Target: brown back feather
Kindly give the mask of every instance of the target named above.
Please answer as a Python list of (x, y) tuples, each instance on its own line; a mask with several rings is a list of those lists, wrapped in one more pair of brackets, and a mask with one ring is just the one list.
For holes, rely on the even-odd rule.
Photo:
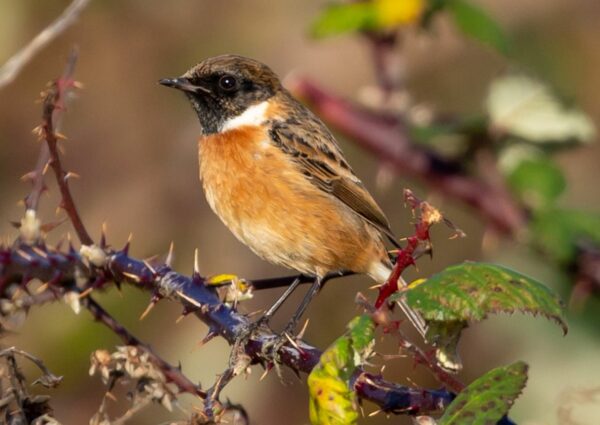
[(390, 228), (389, 222), (380, 208), (346, 161), (335, 139), (324, 123), (305, 107), (292, 98), (286, 91), (279, 96), (284, 97), (283, 102), (286, 106), (284, 115), (286, 119), (274, 120), (271, 124), (272, 128), (270, 134), (272, 142), (295, 161), (303, 174), (316, 186), (322, 190), (333, 195), (354, 212), (366, 220), (384, 234), (397, 246), (398, 242)]

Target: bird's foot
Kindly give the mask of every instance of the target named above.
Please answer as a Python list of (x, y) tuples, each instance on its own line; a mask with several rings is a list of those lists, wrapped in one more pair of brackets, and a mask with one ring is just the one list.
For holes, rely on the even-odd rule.
[(245, 345), (260, 328), (264, 326), (268, 328), (268, 322), (270, 318), (263, 316), (257, 320), (248, 324), (241, 330), (236, 339), (236, 345)]
[(284, 346), (289, 345), (298, 348), (296, 341), (297, 337), (294, 333), (296, 326), (296, 321), (292, 320), (286, 326), (283, 331), (273, 338), (263, 346), (262, 353), (265, 357), (270, 358), (277, 367), (281, 362), (281, 350)]

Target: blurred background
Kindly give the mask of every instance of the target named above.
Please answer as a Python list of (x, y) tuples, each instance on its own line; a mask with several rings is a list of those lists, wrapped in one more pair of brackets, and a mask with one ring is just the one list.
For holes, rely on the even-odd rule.
[[(66, 166), (83, 177), (71, 184), (86, 226), (98, 237), (102, 222), (107, 221), (109, 242), (119, 248), (133, 232), (132, 254), (140, 258), (166, 253), (170, 242), (175, 241), (177, 271), (191, 272), (194, 247), (199, 249), (202, 275), (230, 273), (249, 278), (275, 276), (288, 273), (260, 260), (236, 240), (210, 211), (198, 183), (196, 143), (200, 126), (184, 97), (157, 84), (159, 78), (177, 76), (206, 57), (226, 53), (242, 54), (266, 62), (283, 78), (291, 72), (307, 76), (349, 99), (374, 82), (371, 56), (363, 39), (349, 35), (314, 41), (307, 31), (326, 3), (320, 0), (289, 1), (141, 0), (92, 1), (77, 23), (31, 61), (13, 83), (0, 89), (0, 235), (15, 236), (9, 221), (21, 218), (24, 209), (17, 204), (30, 188), (18, 178), (33, 168), (40, 145), (30, 131), (40, 122), (40, 105), (35, 102), (47, 82), (61, 73), (71, 45), (79, 46), (80, 56), (75, 77), (84, 84), (64, 118)], [(445, 114), (481, 114), (490, 80), (517, 65), (550, 84), (588, 114), (595, 123), (600, 123), (600, 3), (596, 0), (475, 0), (513, 37), (515, 49), (511, 62), (488, 47), (464, 37), (443, 15), (436, 19), (431, 31), (410, 30), (403, 46), (406, 85), (414, 100)], [(590, 299), (582, 309), (570, 313), (570, 333), (563, 338), (558, 328), (545, 320), (519, 316), (493, 318), (466, 331), (460, 348), (465, 368), (461, 378), (467, 382), (498, 365), (522, 359), (530, 364), (530, 380), (510, 415), (521, 424), (561, 424), (560, 412), (571, 408), (577, 424), (599, 423), (600, 405), (581, 403), (583, 392), (600, 387), (600, 336), (596, 301)], [(569, 299), (569, 287), (564, 277), (527, 247), (493, 236), (476, 214), (415, 181), (396, 176), (389, 185), (376, 185), (380, 167), (377, 160), (340, 136), (340, 142), (351, 164), (386, 212), (397, 234), (411, 232), (411, 213), (403, 207), (402, 189), (407, 187), (440, 207), (469, 237), (450, 241), (447, 229), (434, 229), (434, 259), (423, 258), (407, 278), (424, 277), (463, 260), (486, 260), (500, 263), (540, 279)], [(121, 342), (84, 312), (78, 317), (64, 304), (35, 308), (19, 332), (3, 341), (3, 345), (16, 345), (44, 359), (53, 372), (66, 378), (52, 396), (57, 418), (65, 424), (86, 424), (99, 405), (104, 389), (97, 377), (88, 377), (89, 353), (98, 348), (112, 349)], [(144, 321), (137, 320), (149, 301), (149, 295), (125, 286), (121, 295), (113, 289), (99, 297), (100, 302), (126, 326), (172, 363), (180, 362), (187, 375), (208, 387), (225, 367), (230, 348), (217, 338), (199, 350), (197, 345), (206, 332), (204, 325), (190, 317), (175, 325), (180, 309), (167, 302), (160, 303)], [(251, 376), (237, 379), (223, 393), (233, 402), (243, 404), (255, 424), (308, 424), (308, 397), (305, 383), (288, 374), (283, 384), (274, 372), (260, 382), (261, 368), (255, 367)], [(368, 278), (354, 277), (332, 282), (311, 305), (306, 339), (322, 349), (343, 332), (346, 323), (357, 313), (353, 300), (358, 290), (374, 298)], [(0, 0), (0, 64), (21, 48), (69, 4), (67, 0)], [(589, 211), (600, 210), (600, 145), (592, 144), (559, 153), (556, 157), (569, 187), (559, 202)], [(402, 359), (387, 363), (386, 377), (402, 384), (439, 387), (427, 372)], [(131, 423), (161, 423), (184, 415), (153, 406)], [(251, 312), (271, 305), (280, 291), (260, 292), (243, 307)], [(42, 217), (47, 221), (55, 220), (56, 192), (53, 185), (49, 196), (43, 198)], [(372, 424), (410, 423), (407, 418), (375, 416), (361, 421)], [(273, 324), (281, 326), (303, 294), (297, 293)], [(65, 223), (49, 237), (54, 241), (71, 229)], [(196, 401), (184, 398), (186, 409)]]

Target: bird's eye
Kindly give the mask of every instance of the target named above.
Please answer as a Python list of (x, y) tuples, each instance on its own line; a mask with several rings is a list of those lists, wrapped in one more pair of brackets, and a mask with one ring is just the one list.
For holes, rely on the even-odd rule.
[(235, 90), (237, 87), (237, 82), (236, 78), (230, 75), (224, 75), (226, 76), (222, 76), (219, 80), (219, 87), (225, 91), (229, 92)]

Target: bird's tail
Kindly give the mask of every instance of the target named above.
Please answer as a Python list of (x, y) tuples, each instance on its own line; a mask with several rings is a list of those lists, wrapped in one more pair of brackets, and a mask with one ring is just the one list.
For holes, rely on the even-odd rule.
[[(427, 331), (427, 325), (424, 319), (414, 310), (409, 306), (404, 299), (399, 299), (397, 303), (413, 326), (417, 329), (424, 338)], [(373, 268), (369, 274), (377, 283), (382, 284), (386, 282), (392, 271), (391, 267), (388, 264), (380, 263)], [(401, 276), (398, 281), (398, 287), (406, 287), (407, 284)]]

